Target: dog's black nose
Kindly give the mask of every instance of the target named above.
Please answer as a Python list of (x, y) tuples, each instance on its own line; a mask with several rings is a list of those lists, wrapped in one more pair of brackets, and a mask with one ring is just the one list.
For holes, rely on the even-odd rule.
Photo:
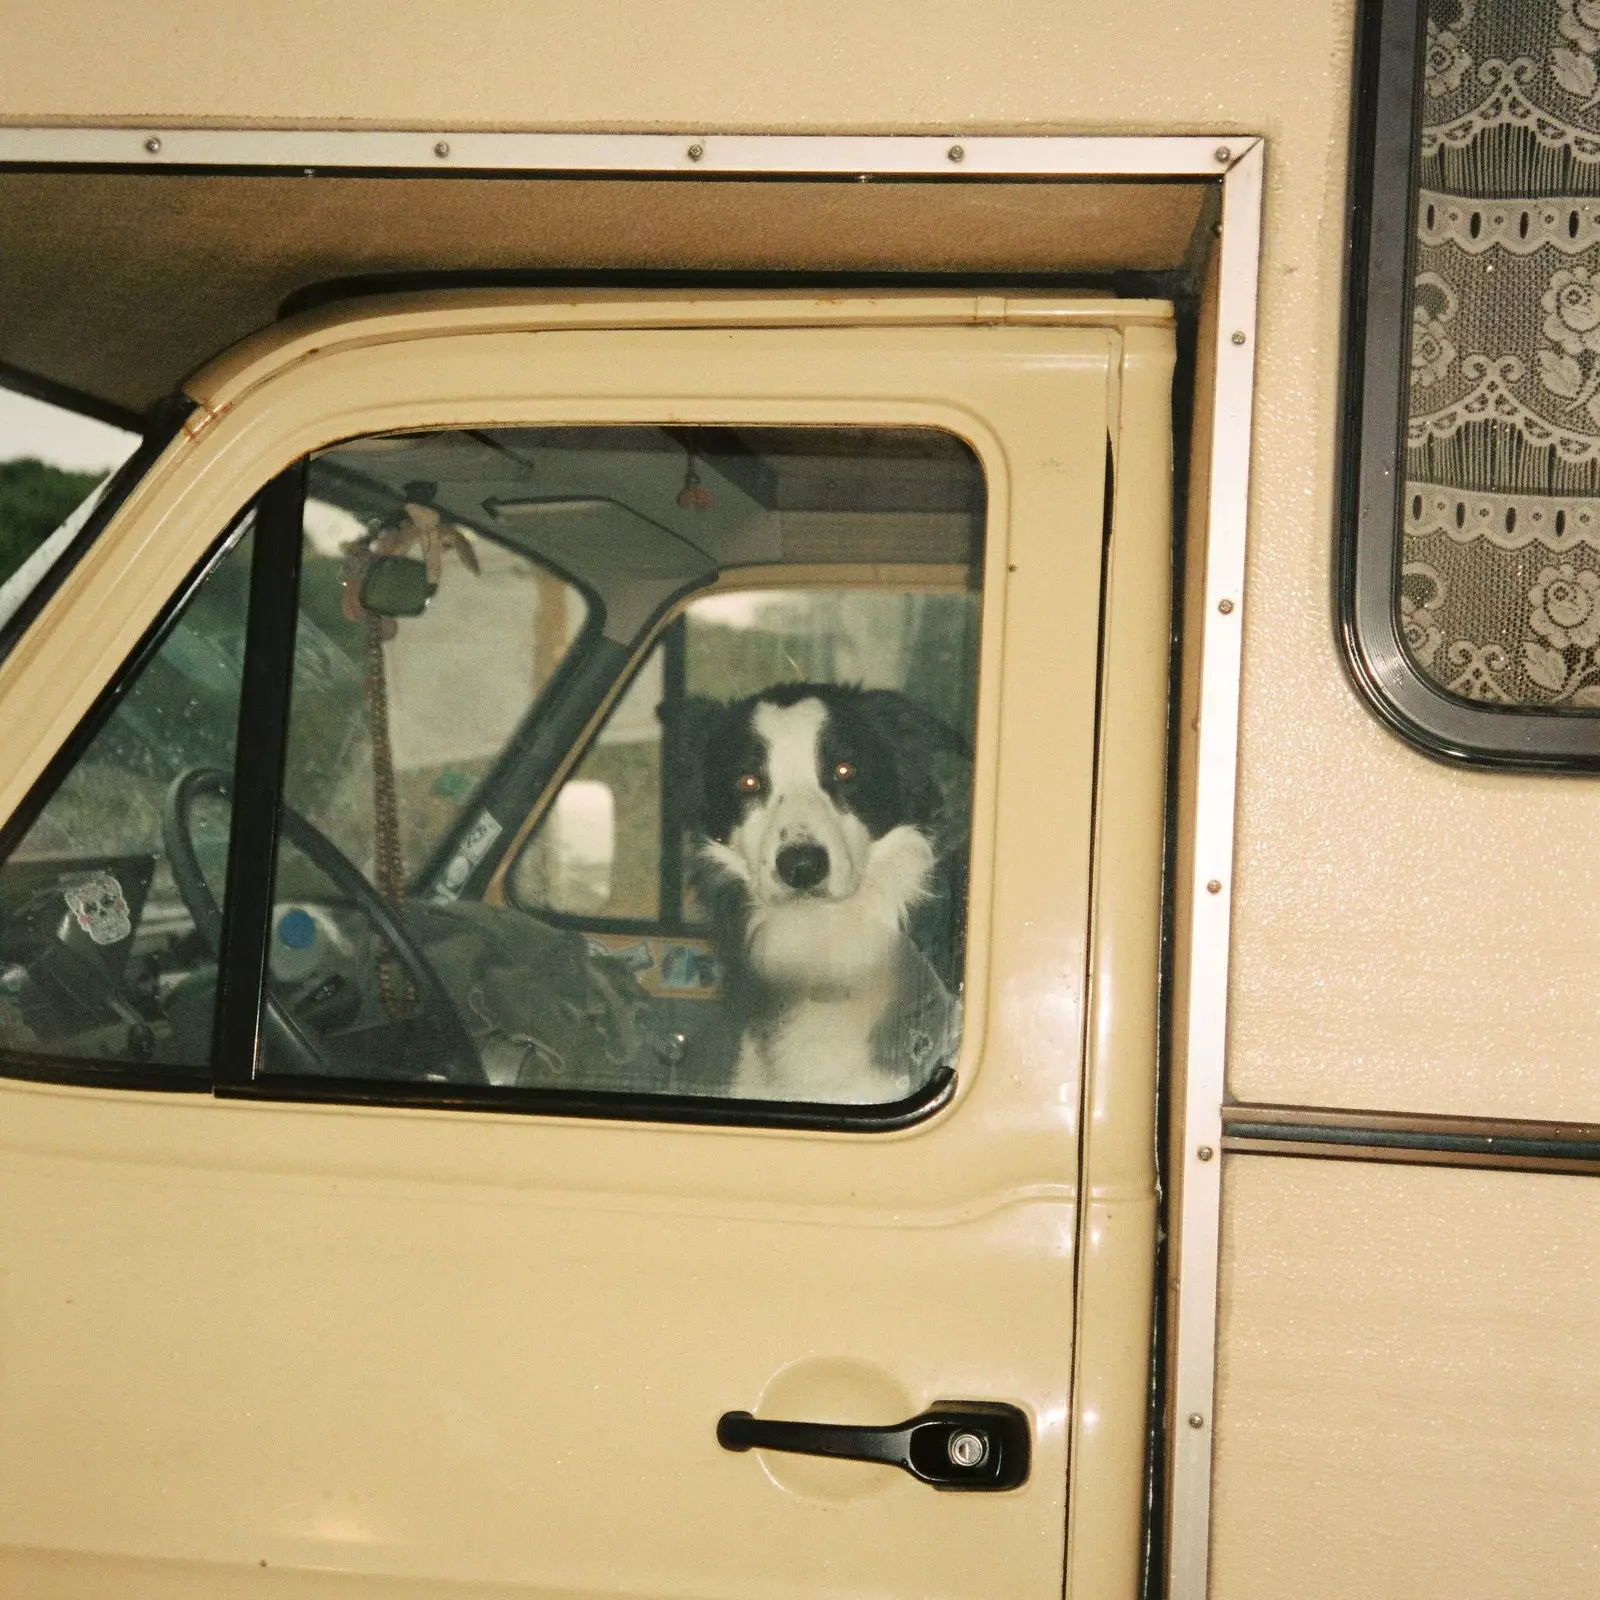
[(780, 878), (788, 887), (800, 891), (810, 890), (825, 880), (829, 870), (829, 859), (825, 847), (813, 842), (787, 844), (779, 849), (776, 859), (776, 869)]

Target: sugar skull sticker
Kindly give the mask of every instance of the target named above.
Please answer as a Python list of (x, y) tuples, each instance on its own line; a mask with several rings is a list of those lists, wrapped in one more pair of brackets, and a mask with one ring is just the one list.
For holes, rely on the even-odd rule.
[(129, 909), (119, 881), (109, 873), (101, 873), (72, 885), (64, 891), (65, 903), (78, 926), (97, 945), (115, 944), (130, 936), (132, 927)]

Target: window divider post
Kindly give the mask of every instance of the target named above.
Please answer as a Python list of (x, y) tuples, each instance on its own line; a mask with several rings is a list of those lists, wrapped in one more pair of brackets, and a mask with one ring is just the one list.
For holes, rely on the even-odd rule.
[(232, 817), (224, 896), (213, 1056), (215, 1086), (220, 1090), (253, 1082), (258, 1061), (292, 691), (306, 480), (305, 462), (301, 460), (280, 474), (262, 492), (257, 508), (233, 785)]

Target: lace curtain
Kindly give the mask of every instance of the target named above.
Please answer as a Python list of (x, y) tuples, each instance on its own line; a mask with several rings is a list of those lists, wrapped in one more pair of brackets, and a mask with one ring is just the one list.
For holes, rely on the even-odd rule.
[(1422, 119), (1416, 154), (1419, 178), (1400, 620), (1407, 647), (1421, 668), (1445, 689), (1477, 702), (1600, 709), (1600, 0), (1429, 0)]

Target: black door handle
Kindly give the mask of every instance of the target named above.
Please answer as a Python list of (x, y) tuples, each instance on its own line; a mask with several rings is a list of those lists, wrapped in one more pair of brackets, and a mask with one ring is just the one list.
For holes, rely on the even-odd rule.
[(717, 1423), (717, 1440), (726, 1450), (742, 1452), (754, 1448), (871, 1462), (899, 1467), (938, 1489), (999, 1491), (1016, 1488), (1026, 1481), (1030, 1464), (1030, 1429), (1024, 1412), (1008, 1403), (938, 1402), (927, 1411), (898, 1425), (871, 1427), (760, 1419), (745, 1411), (726, 1411)]

